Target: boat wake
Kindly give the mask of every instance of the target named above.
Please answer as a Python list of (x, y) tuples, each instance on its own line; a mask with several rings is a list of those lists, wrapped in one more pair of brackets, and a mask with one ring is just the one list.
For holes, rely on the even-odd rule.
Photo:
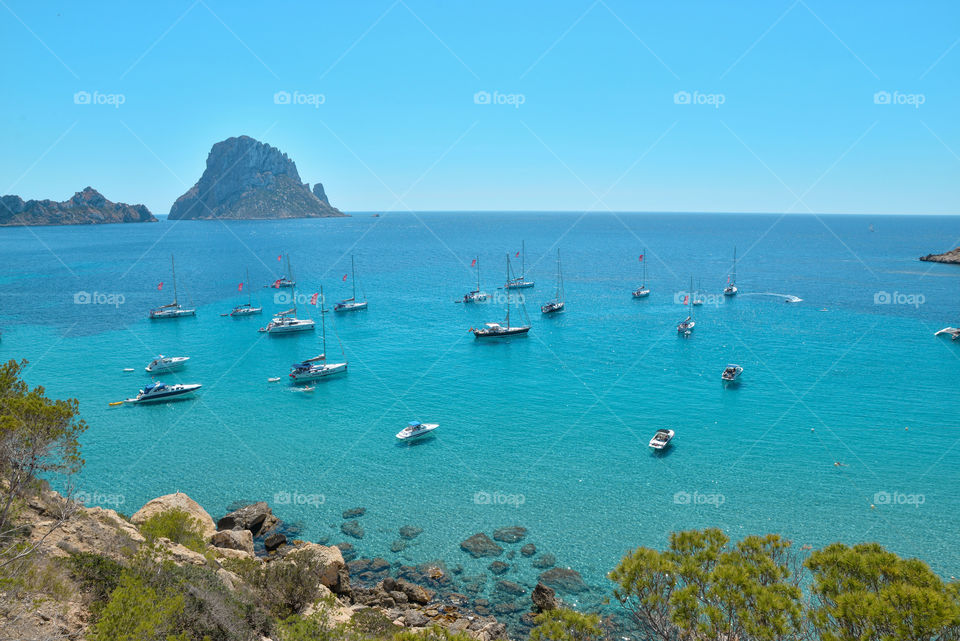
[(741, 293), (740, 296), (771, 296), (776, 297), (783, 298), (785, 303), (798, 303), (803, 301), (803, 299), (793, 295), (778, 293), (767, 292), (759, 293), (752, 292), (750, 293)]

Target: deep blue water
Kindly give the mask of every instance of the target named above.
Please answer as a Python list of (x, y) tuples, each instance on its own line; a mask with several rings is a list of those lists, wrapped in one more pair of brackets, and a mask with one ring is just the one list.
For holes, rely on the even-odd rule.
[[(595, 590), (569, 600), (592, 606), (610, 587), (604, 577), (626, 550), (639, 545), (663, 546), (671, 530), (719, 525), (733, 537), (777, 531), (804, 545), (875, 540), (902, 554), (920, 556), (947, 577), (960, 571), (956, 545), (960, 427), (953, 389), (960, 373), (960, 344), (932, 336), (935, 329), (960, 322), (960, 266), (919, 263), (918, 256), (960, 245), (960, 219), (951, 217), (778, 216), (709, 214), (424, 213), (281, 222), (187, 222), (89, 227), (0, 229), (0, 358), (28, 358), (27, 379), (57, 397), (76, 397), (90, 428), (83, 438), (85, 492), (123, 497), (118, 509), (131, 514), (150, 498), (177, 490), (190, 494), (217, 519), (234, 500), (268, 500), (282, 519), (303, 522), (305, 539), (340, 541), (341, 510), (364, 505), (366, 537), (354, 542), (361, 554), (412, 563), (441, 558), (478, 574), (490, 561), (472, 561), (458, 546), (470, 534), (516, 523), (530, 529), (528, 540), (582, 574)], [(346, 296), (350, 256), (354, 253), (369, 311), (328, 317), (329, 354), (345, 351), (351, 371), (305, 395), (267, 378), (287, 374), (289, 363), (319, 353), (319, 332), (277, 339), (255, 331), (269, 316), (230, 320), (219, 315), (246, 298), (236, 290), (248, 267), (255, 297), (270, 312), (283, 308), (263, 286), (280, 275), (279, 253), (290, 253), (300, 293), (311, 294), (323, 283), (329, 299)], [(504, 318), (502, 306), (452, 303), (475, 284), (469, 261), (480, 255), (484, 290), (503, 283), (504, 254), (518, 251), (526, 240), (528, 276), (537, 286), (524, 292), (533, 328), (528, 338), (496, 343), (476, 342), (467, 329)], [(192, 357), (188, 369), (165, 379), (204, 383), (200, 399), (158, 406), (109, 408), (107, 402), (130, 397), (148, 379), (142, 368), (159, 352)], [(696, 309), (697, 328), (689, 339), (678, 338), (674, 325), (688, 313), (674, 298), (694, 278), (713, 299), (725, 283), (736, 245), (740, 297)], [(197, 318), (151, 323), (148, 308), (170, 301), (169, 254), (176, 254), (181, 301), (197, 305)], [(556, 318), (541, 318), (538, 305), (553, 294), (556, 247), (563, 256), (567, 311)], [(398, 446), (393, 435), (413, 418), (441, 424), (434, 437), (413, 447)], [(677, 430), (674, 447), (664, 456), (651, 455), (646, 442), (659, 426)], [(405, 523), (424, 527), (423, 534), (399, 555), (388, 549)], [(719, 372), (730, 361), (746, 368), (740, 387), (722, 389)], [(642, 275), (637, 255), (645, 252), (652, 295), (645, 301), (630, 298)], [(532, 586), (538, 572), (518, 556), (507, 578)], [(93, 293), (122, 305), (73, 303), (78, 291)], [(877, 292), (886, 292), (919, 304), (876, 304)], [(804, 299), (793, 306), (770, 294), (790, 294)]]

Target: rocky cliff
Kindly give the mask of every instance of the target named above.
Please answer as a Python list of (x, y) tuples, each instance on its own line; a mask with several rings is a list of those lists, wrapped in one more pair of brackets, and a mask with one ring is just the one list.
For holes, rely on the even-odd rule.
[(343, 216), (342, 212), (330, 205), (320, 183), (312, 193), (308, 184), (302, 183), (294, 162), (278, 149), (247, 136), (230, 138), (214, 144), (208, 156), (205, 170), (197, 183), (173, 204), (169, 216), (170, 220), (191, 219), (275, 219)]
[(945, 263), (960, 264), (960, 248), (955, 249), (941, 254), (931, 254), (920, 257), (920, 261), (936, 262)]
[(0, 197), (0, 226), (45, 225), (69, 225), (144, 222), (153, 222), (157, 220), (145, 205), (131, 205), (109, 201), (95, 189), (87, 187), (66, 201), (58, 202), (50, 200), (30, 200), (26, 201), (15, 195), (7, 195)]

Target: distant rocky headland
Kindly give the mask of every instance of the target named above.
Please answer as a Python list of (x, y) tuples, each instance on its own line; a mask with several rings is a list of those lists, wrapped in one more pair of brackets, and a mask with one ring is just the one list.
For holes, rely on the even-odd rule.
[(919, 258), (923, 261), (945, 263), (960, 264), (960, 247), (941, 254), (930, 254)]
[(341, 211), (330, 205), (322, 185), (317, 182), (312, 192), (308, 183), (302, 183), (294, 162), (278, 149), (247, 136), (232, 137), (214, 144), (207, 158), (205, 170), (197, 183), (174, 202), (169, 214), (169, 220), (206, 219), (282, 219), (345, 216)]
[(50, 200), (25, 200), (15, 195), (5, 195), (0, 198), (0, 226), (76, 225), (140, 222), (154, 222), (158, 221), (143, 204), (132, 205), (111, 202), (96, 190), (89, 186), (66, 201), (58, 202)]

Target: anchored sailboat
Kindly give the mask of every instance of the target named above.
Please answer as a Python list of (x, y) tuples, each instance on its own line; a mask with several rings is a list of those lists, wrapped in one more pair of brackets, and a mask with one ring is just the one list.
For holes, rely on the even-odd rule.
[[(486, 323), (483, 328), (473, 329), (470, 330), (474, 335), (476, 339), (487, 338), (498, 338), (519, 335), (526, 335), (530, 329), (530, 325), (515, 326), (511, 326), (510, 321), (510, 294), (506, 295), (506, 320), (504, 325), (497, 323)], [(511, 282), (511, 275), (509, 254), (507, 254), (507, 283)]]
[(325, 317), (326, 311), (322, 285), (320, 291), (320, 310), (322, 322), (322, 339), (323, 351), (320, 355), (292, 365), (289, 376), (294, 384), (311, 381), (347, 371), (347, 362), (337, 363), (330, 363), (326, 361), (326, 348)]
[(289, 254), (286, 255), (286, 274), (281, 276), (281, 277), (272, 283), (271, 287), (276, 288), (290, 288), (295, 287), (296, 283), (293, 278), (290, 262)]
[(473, 261), (473, 266), (476, 266), (477, 280), (476, 289), (465, 294), (459, 302), (466, 303), (470, 303), (482, 301), (487, 299), (487, 294), (481, 290), (480, 283), (480, 268), (479, 257), (476, 257)]
[(525, 277), (525, 241), (522, 241), (521, 258), (522, 263), (521, 274), (514, 278), (508, 278), (504, 289), (515, 289), (530, 288), (534, 287), (534, 281), (527, 281)]
[[(292, 308), (276, 314), (266, 327), (260, 328), (259, 332), (265, 332), (272, 335), (283, 334), (304, 331), (312, 331), (315, 327), (315, 322), (311, 319), (300, 319), (296, 318), (297, 309), (296, 304), (297, 297), (295, 288), (293, 288), (292, 296), (293, 306)], [(290, 281), (293, 282), (291, 270), (291, 277)]]
[(363, 301), (357, 301), (356, 283), (355, 266), (354, 257), (351, 255), (351, 269), (352, 291), (352, 296), (338, 303), (334, 307), (334, 312), (344, 312), (361, 310), (367, 308), (367, 302), (365, 297)]
[(645, 286), (646, 276), (646, 267), (645, 252), (639, 256), (639, 259), (642, 264), (642, 283), (640, 287), (633, 291), (632, 296), (635, 298), (647, 298), (650, 294), (650, 290)]
[(563, 293), (563, 281), (561, 267), (559, 247), (557, 253), (557, 285), (554, 299), (541, 306), (541, 310), (543, 314), (550, 314), (559, 312), (564, 310), (565, 305)]
[(738, 293), (738, 289), (735, 284), (736, 280), (736, 268), (737, 264), (736, 247), (734, 247), (734, 253), (732, 270), (726, 287), (724, 288), (723, 293), (726, 296), (734, 296)]
[[(677, 325), (677, 330), (680, 335), (689, 336), (696, 325), (693, 316), (693, 310), (691, 305), (690, 314), (682, 321)], [(693, 281), (691, 276), (690, 287), (690, 293), (685, 297), (684, 304), (691, 304), (693, 297)]]
[(178, 302), (177, 284), (176, 279), (174, 258), (171, 254), (171, 263), (174, 292), (174, 299), (172, 303), (155, 308), (150, 311), (149, 316), (152, 319), (164, 319), (177, 318), (187, 316), (195, 316), (195, 309), (188, 309), (181, 306)]
[(697, 289), (690, 295), (692, 296), (691, 303), (694, 306), (700, 306), (704, 304), (704, 299), (701, 293), (702, 288), (702, 284), (698, 278)]
[(248, 292), (248, 302), (234, 307), (228, 316), (235, 317), (248, 316), (262, 313), (262, 307), (254, 307), (252, 304), (252, 292), (250, 291), (249, 272), (247, 269), (246, 276), (247, 276), (245, 286)]

